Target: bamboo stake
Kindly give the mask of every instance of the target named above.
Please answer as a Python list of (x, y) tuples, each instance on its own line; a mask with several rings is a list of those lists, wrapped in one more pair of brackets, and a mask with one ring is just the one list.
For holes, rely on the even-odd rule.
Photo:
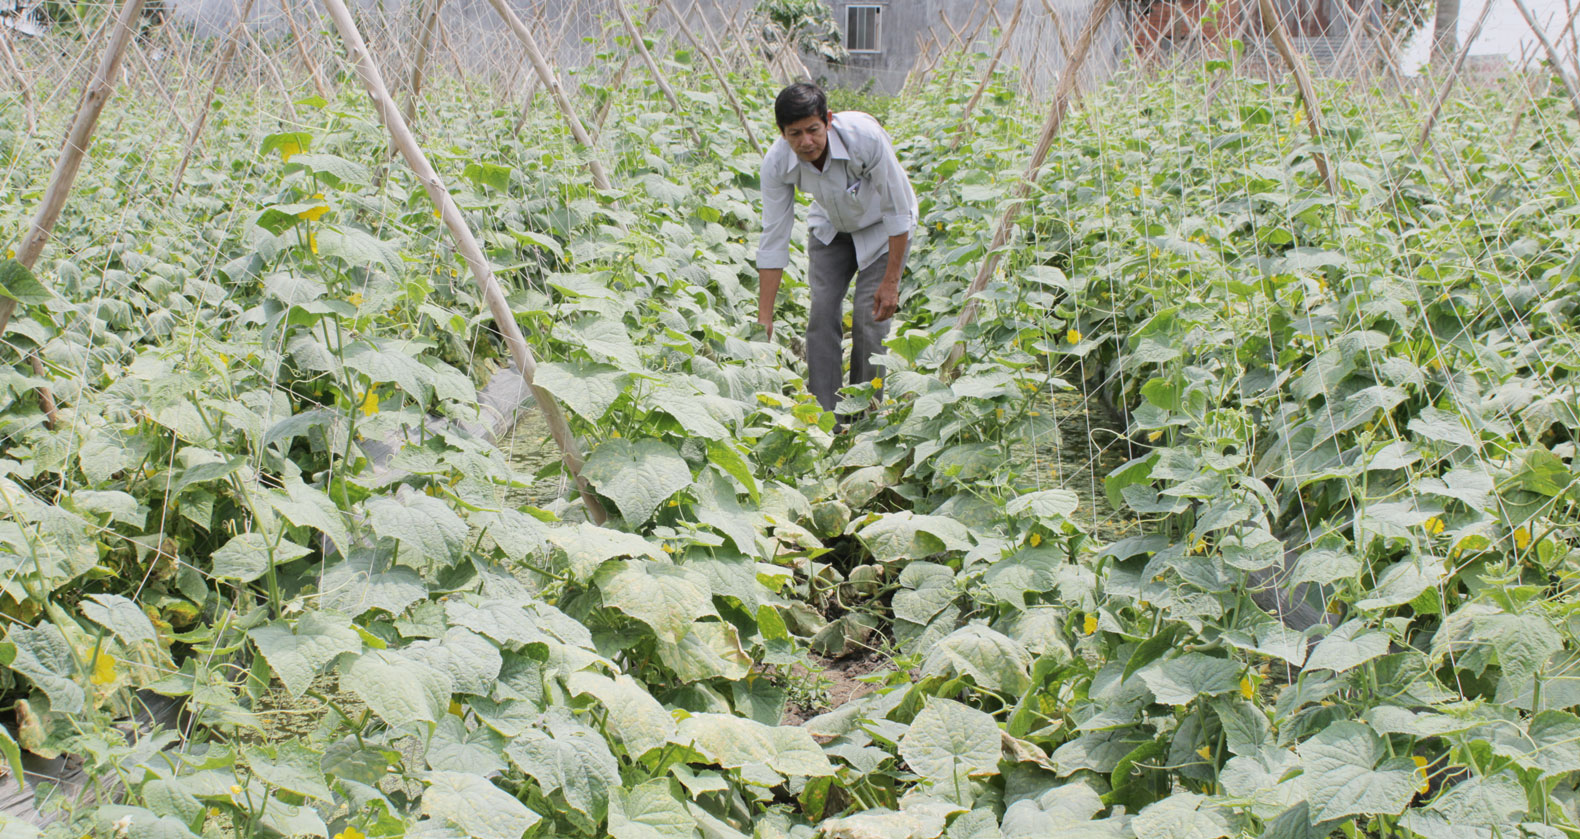
[(451, 41), (446, 25), (441, 17), (437, 19), (436, 25), (441, 42), (450, 58), (458, 80), (462, 81), (464, 86), (470, 88), (466, 83), (467, 74), (458, 54)]
[[(1261, 19), (1275, 46), (1295, 77), (1300, 96), (1303, 103), (1308, 127), (1314, 141), (1320, 143), (1324, 137), (1320, 119), (1320, 105), (1315, 94), (1315, 89), (1303, 62), (1294, 49), (1270, 0), (1258, 0)], [(1338, 196), (1338, 185), (1324, 153), (1313, 149), (1312, 155), (1313, 161), (1326, 188), (1334, 196)]]
[(562, 461), (575, 482), (590, 519), (600, 524), (607, 520), (607, 514), (581, 474), (583, 458), (563, 412), (551, 394), (534, 384), (536, 361), (524, 338), (500, 286), (464, 217), (403, 119), (343, 0), (324, 1), (380, 118), (403, 157), (440, 211), (442, 220), (469, 266), (497, 326), (503, 335), (518, 372), (531, 388), (555, 441), (562, 452)]
[(182, 158), (172, 179), (171, 197), (179, 193), (184, 175), (205, 126), (218, 88), (238, 48), (255, 0), (244, 0), (240, 14), (227, 39), (219, 58), (205, 98), (186, 140)]
[[(634, 52), (627, 52), (606, 85), (607, 96), (594, 118), (594, 125), (591, 132), (595, 139), (600, 135), (608, 117), (612, 111), (617, 98), (617, 93), (622, 89), (625, 75), (629, 70), (635, 56)], [(659, 7), (655, 5), (649, 12), (648, 16), (644, 21), (644, 26), (651, 24), (653, 17)]]
[(694, 0), (693, 4), (682, 18), (682, 25), (688, 25), (692, 11), (695, 11), (702, 26), (703, 35), (709, 47), (713, 52), (726, 60), (733, 70), (740, 65), (733, 59), (731, 51), (726, 50), (722, 45), (706, 15), (702, 13), (700, 3)]
[[(578, 144), (589, 151), (595, 151), (594, 143), (564, 91), (556, 74), (544, 59), (531, 33), (503, 0), (489, 0), (491, 4), (522, 43), (542, 84), (549, 90)], [(606, 191), (612, 190), (612, 185), (602, 165), (595, 156), (589, 158), (588, 167), (598, 189)]]
[[(84, 91), (61, 154), (45, 192), (42, 202), (17, 250), (16, 260), (31, 272), (47, 242), (68, 197), (92, 138), (97, 121), (114, 88), (123, 55), (135, 32), (136, 22), (145, 0), (126, 0), (122, 6), (96, 72)], [(53, 396), (46, 385), (37, 389), (41, 406), (52, 428), (57, 423), (58, 415)], [(3, 335), (16, 308), (17, 300), (0, 299), (0, 335)], [(29, 364), (35, 375), (45, 376), (43, 364), (36, 352), (29, 355)]]
[(711, 54), (701, 46), (684, 19), (680, 15), (671, 0), (660, 0), (675, 18), (683, 36), (696, 52), (702, 55), (712, 74), (718, 82), (725, 97), (738, 119), (745, 132), (751, 148), (760, 155), (763, 151), (743, 110), (725, 74)]
[[(624, 0), (614, 0), (613, 4), (636, 52), (640, 57), (660, 90), (678, 118), (683, 118), (684, 111), (665, 75), (647, 48), (645, 40), (625, 6)], [(701, 141), (694, 128), (683, 120), (686, 132), (694, 146), (701, 146)], [(659, 7), (655, 4), (649, 14), (650, 21)]]
[(431, 0), (421, 24), (416, 53), (413, 57), (407, 92), (406, 106), (402, 114), (408, 124), (414, 124), (417, 103), (421, 93), (425, 65), (433, 44), (437, 21), (444, 0)]
[(1014, 32), (1020, 20), (1025, 0), (1016, 0), (1010, 20), (1002, 29), (999, 43), (992, 56), (979, 84), (966, 104), (960, 121), (955, 130), (956, 136), (949, 147), (951, 152), (956, 151), (966, 135), (968, 125), (973, 112), (989, 85), (1000, 61), (1010, 42)]
[[(1106, 18), (1116, 0), (1097, 0), (1078, 38), (1075, 48), (1061, 74), (1059, 84), (1036, 146), (1011, 199), (999, 219), (982, 265), (967, 290), (965, 302), (954, 329), (962, 331), (974, 321), (979, 308), (979, 296), (995, 272), (1003, 254), (1003, 249), (1015, 227), (1017, 217), (1036, 183), (1043, 164), (1060, 129), (1081, 69), (1088, 55), (1097, 30)], [(957, 365), (964, 353), (963, 334), (955, 345), (943, 367), (946, 373)]]
[(280, 0), (281, 7), (293, 40), (299, 55), (308, 70), (315, 88), (320, 98), (329, 101), (332, 97), (324, 80), (318, 64), (311, 55), (305, 38), (297, 24), (290, 8), (291, 0)]
[(36, 107), (29, 82), (23, 75), (10, 43), (11, 35), (0, 36), (0, 59), (3, 63), (8, 74), (17, 81), (24, 110), (27, 134), (32, 135), (37, 130)]
[(986, 0), (986, 12), (978, 21), (975, 27), (966, 39), (968, 49), (974, 45), (979, 37), (983, 28), (991, 17), (996, 15), (995, 0)]
[(1457, 80), (1468, 57), (1471, 48), (1480, 33), (1493, 7), (1493, 0), (1487, 0), (1482, 10), (1454, 61), (1452, 68), (1443, 82), (1432, 107), (1420, 130), (1413, 152), (1413, 156), (1419, 157), (1427, 143), (1431, 132), (1439, 115)]
[(950, 33), (952, 40), (952, 47), (960, 49), (965, 49), (965, 43), (958, 29), (954, 27), (951, 21), (943, 9), (939, 9), (939, 15), (941, 20)]
[(1577, 118), (1580, 118), (1580, 89), (1576, 88), (1576, 83), (1564, 68), (1558, 53), (1542, 27), (1538, 23), (1525, 0), (1512, 0), (1525, 19), (1546, 53), (1554, 71), (1558, 74), (1568, 94)]
[[(534, 74), (528, 81), (518, 118), (513, 128), (513, 135), (519, 137), (530, 116), (532, 103), (535, 99), (539, 83), (538, 78)], [(563, 15), (561, 25), (558, 30), (553, 36), (549, 48), (549, 55), (557, 54), (572, 17), (569, 13)], [(539, 16), (539, 23), (546, 29), (548, 24)], [(598, 132), (596, 128), (592, 132), (595, 139)]]

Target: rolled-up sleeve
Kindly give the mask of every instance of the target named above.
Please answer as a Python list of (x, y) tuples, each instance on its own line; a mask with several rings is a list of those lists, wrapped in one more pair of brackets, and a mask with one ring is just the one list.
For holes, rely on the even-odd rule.
[(895, 236), (911, 232), (916, 224), (916, 205), (913, 189), (887, 135), (880, 130), (876, 164), (872, 171), (872, 179), (880, 197), (880, 207), (884, 232), (888, 236)]
[(781, 269), (787, 267), (789, 262), (789, 247), (794, 221), (795, 199), (795, 186), (784, 181), (775, 155), (767, 155), (764, 160), (761, 176), (762, 218), (762, 232), (757, 253), (757, 268), (762, 269)]

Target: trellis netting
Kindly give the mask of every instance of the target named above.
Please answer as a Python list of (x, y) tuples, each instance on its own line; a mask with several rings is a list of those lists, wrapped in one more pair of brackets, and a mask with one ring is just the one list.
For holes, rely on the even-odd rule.
[[(854, 54), (832, 65), (785, 43), (840, 35), (796, 4), (676, 0), (645, 7), (487, 2), (237, 4), (214, 15), (132, 1), (0, 14), (0, 276), (8, 309), (0, 387), (1, 836), (653, 837), (899, 837), (1568, 836), (1580, 829), (1580, 655), (1574, 611), (1577, 218), (1575, 14), (1520, 1), (1544, 35), (1499, 74), (1473, 76), (1470, 41), (1418, 77), (1394, 63), (1421, 10), (1334, 11), (1341, 35), (1315, 33), (1283, 4), (978, 3), (883, 11), (911, 59)], [(874, 86), (832, 90), (833, 106), (878, 115), (922, 201), (881, 378), (845, 387), (837, 411), (823, 411), (805, 385), (806, 255), (798, 227), (771, 337), (756, 322), (760, 151), (776, 138), (771, 99), (802, 73), (849, 84), (864, 67)]]

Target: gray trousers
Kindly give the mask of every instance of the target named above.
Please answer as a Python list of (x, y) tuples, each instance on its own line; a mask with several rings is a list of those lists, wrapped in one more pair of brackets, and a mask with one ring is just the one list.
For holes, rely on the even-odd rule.
[(811, 293), (811, 305), (806, 336), (806, 355), (808, 366), (808, 387), (824, 410), (833, 411), (838, 402), (843, 360), (843, 319), (844, 305), (852, 276), (856, 278), (852, 322), (852, 354), (849, 379), (850, 384), (864, 383), (883, 375), (882, 367), (872, 364), (870, 356), (883, 353), (883, 343), (889, 332), (891, 321), (876, 322), (872, 314), (875, 293), (881, 283), (887, 263), (887, 254), (881, 256), (865, 269), (858, 271), (855, 247), (850, 233), (840, 233), (826, 246), (815, 236), (808, 236), (808, 281)]

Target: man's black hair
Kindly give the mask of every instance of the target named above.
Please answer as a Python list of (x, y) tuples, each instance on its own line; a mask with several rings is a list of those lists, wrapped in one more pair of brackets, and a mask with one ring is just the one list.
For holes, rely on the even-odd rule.
[(774, 108), (778, 127), (782, 132), (787, 125), (812, 116), (816, 116), (826, 121), (829, 114), (826, 95), (823, 90), (816, 85), (808, 82), (798, 82), (785, 87), (776, 98)]

